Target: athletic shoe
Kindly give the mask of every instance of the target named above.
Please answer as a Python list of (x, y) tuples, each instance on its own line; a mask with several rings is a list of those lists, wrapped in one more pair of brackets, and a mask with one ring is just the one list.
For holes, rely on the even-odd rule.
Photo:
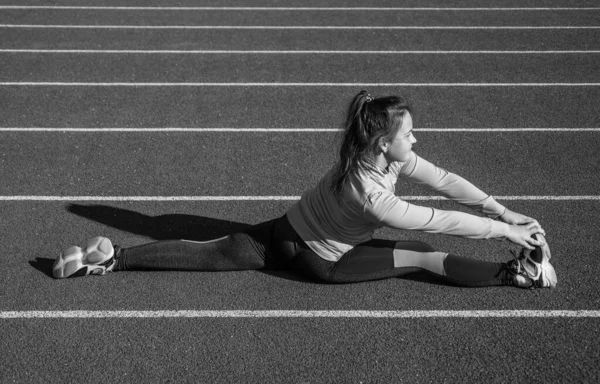
[(533, 236), (546, 244), (533, 250), (523, 248), (517, 258), (508, 263), (509, 272), (513, 274), (513, 285), (523, 288), (555, 288), (557, 281), (556, 273), (553, 267), (549, 262), (550, 256), (550, 250), (542, 235), (538, 234)]
[(116, 262), (114, 249), (110, 240), (104, 237), (96, 237), (89, 240), (85, 249), (75, 246), (69, 247), (58, 256), (53, 267), (53, 277), (58, 278), (75, 277), (89, 275), (103, 275), (113, 270)]
[(536, 247), (531, 253), (531, 257), (536, 263), (541, 263), (545, 260), (549, 260), (551, 257), (551, 253), (548, 245), (546, 241), (544, 236), (540, 233), (531, 236), (535, 239), (540, 241), (545, 244), (540, 247)]

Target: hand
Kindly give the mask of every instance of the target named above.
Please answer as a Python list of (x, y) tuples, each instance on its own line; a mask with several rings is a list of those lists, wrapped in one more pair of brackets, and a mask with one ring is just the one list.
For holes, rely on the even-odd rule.
[(516, 225), (509, 225), (509, 233), (506, 237), (512, 242), (532, 250), (537, 246), (543, 246), (544, 243), (531, 237), (534, 234), (539, 233), (543, 233), (541, 228), (539, 224), (535, 221), (526, 224)]
[[(506, 209), (505, 213), (501, 215), (498, 219), (508, 224), (521, 225), (530, 223), (534, 223), (539, 226), (538, 221), (534, 219), (510, 210)], [(541, 230), (541, 233), (545, 235), (545, 231)]]

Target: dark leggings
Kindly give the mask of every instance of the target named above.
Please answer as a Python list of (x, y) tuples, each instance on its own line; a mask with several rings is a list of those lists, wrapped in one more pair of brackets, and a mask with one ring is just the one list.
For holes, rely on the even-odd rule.
[(129, 248), (117, 248), (117, 265), (115, 270), (156, 270), (219, 271), (273, 269), (289, 269), (298, 271), (316, 280), (331, 283), (350, 283), (404, 276), (417, 272), (424, 272), (434, 275), (449, 284), (474, 287), (504, 285), (509, 284), (505, 263), (485, 262), (436, 251), (426, 243), (415, 241), (372, 240), (358, 245), (344, 255), (336, 262), (325, 260), (312, 251), (293, 229), (285, 216), (256, 225), (243, 232), (205, 242), (178, 240), (161, 241)]

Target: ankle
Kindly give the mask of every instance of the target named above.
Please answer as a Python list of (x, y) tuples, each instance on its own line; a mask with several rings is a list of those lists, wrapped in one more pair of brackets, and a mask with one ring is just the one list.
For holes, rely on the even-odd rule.
[(114, 245), (114, 254), (115, 264), (112, 271), (114, 272), (116, 271), (120, 271), (125, 270), (124, 259), (123, 254), (123, 250), (120, 246), (116, 245)]

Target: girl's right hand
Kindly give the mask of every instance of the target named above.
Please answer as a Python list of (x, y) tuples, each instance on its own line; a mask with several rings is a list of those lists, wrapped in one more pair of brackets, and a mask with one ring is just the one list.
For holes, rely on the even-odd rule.
[(509, 225), (509, 233), (507, 237), (511, 242), (532, 250), (537, 246), (541, 246), (545, 244), (544, 243), (531, 237), (534, 234), (543, 233), (541, 226), (536, 222), (526, 223), (528, 224), (518, 225)]

